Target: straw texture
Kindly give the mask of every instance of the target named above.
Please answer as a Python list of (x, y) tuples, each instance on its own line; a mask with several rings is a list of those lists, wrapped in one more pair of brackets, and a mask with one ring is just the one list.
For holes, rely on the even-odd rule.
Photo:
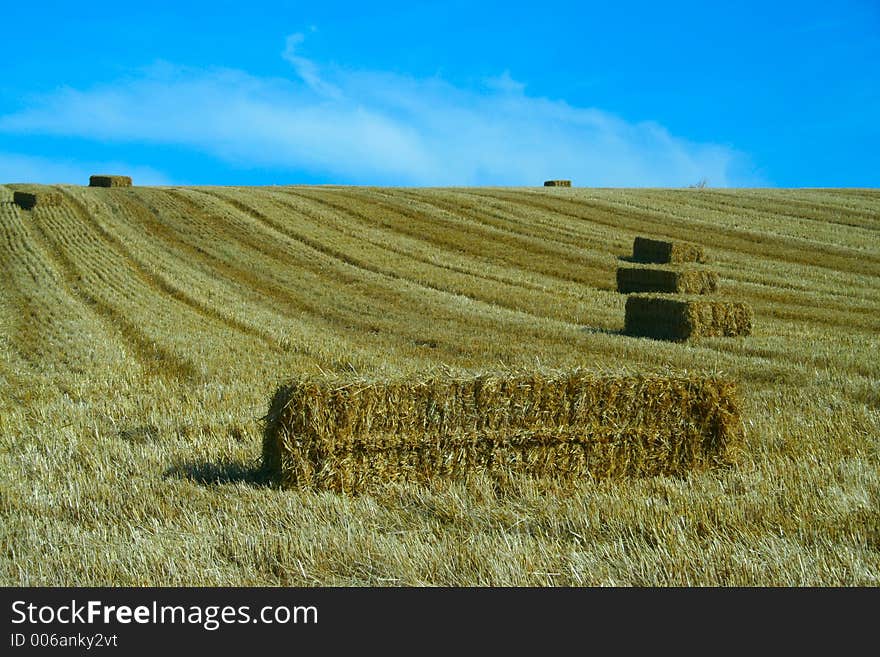
[(667, 267), (622, 267), (617, 270), (617, 291), (624, 294), (637, 293), (704, 294), (710, 294), (717, 291), (719, 278), (716, 272), (704, 269)]
[(436, 478), (465, 478), (475, 473), (503, 476), (518, 474), (557, 478), (593, 476), (597, 478), (673, 474), (730, 463), (731, 448), (740, 440), (741, 427), (735, 385), (727, 379), (711, 376), (611, 376), (579, 370), (557, 373), (480, 374), (468, 377), (445, 375), (413, 380), (381, 381), (322, 378), (293, 381), (281, 387), (272, 399), (266, 421), (263, 455), (265, 468), (279, 484), (288, 487), (315, 487), (353, 493), (376, 484), (395, 481), (427, 482)]
[(664, 241), (641, 237), (635, 237), (633, 245), (633, 253), (632, 257), (635, 262), (664, 264), (682, 262), (705, 262), (706, 258), (702, 247), (698, 245), (679, 241)]
[(89, 187), (128, 187), (132, 186), (132, 180), (130, 176), (116, 175), (90, 175)]
[(625, 333), (629, 335), (680, 341), (695, 337), (726, 337), (745, 336), (751, 333), (754, 317), (753, 309), (747, 303), (697, 297), (672, 298), (654, 295), (635, 294), (627, 298), (625, 309)]
[(62, 195), (56, 191), (49, 190), (36, 192), (14, 191), (13, 198), (14, 203), (23, 209), (30, 210), (38, 206), (55, 206), (60, 204), (62, 200)]

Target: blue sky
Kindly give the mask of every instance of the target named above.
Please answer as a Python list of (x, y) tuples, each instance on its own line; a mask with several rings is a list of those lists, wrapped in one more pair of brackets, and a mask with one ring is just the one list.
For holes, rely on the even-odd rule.
[(129, 173), (141, 184), (221, 184), (539, 185), (547, 178), (570, 178), (578, 186), (687, 186), (705, 178), (710, 186), (878, 187), (880, 178), (880, 1), (868, 0), (825, 2), (555, 2), (546, 4), (509, 2), (228, 2), (221, 0), (208, 3), (20, 3), (3, 7), (4, 37), (0, 42), (0, 182), (83, 182), (95, 172)]

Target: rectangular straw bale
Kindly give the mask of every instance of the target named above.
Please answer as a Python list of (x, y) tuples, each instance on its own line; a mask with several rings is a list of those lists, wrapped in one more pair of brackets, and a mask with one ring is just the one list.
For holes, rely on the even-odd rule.
[(14, 191), (13, 198), (14, 203), (23, 209), (30, 210), (37, 206), (43, 207), (46, 206), (55, 206), (61, 204), (62, 200), (62, 194), (55, 190), (27, 191)]
[(617, 291), (625, 294), (650, 292), (657, 293), (696, 294), (710, 294), (717, 291), (719, 275), (713, 271), (704, 269), (673, 267), (622, 267), (617, 270)]
[(548, 180), (544, 182), (544, 187), (571, 187), (571, 180)]
[(625, 327), (624, 332), (628, 335), (680, 341), (695, 337), (729, 337), (750, 335), (752, 329), (754, 314), (752, 308), (746, 303), (696, 297), (672, 298), (646, 294), (638, 294), (627, 297), (625, 309)]
[(704, 251), (701, 246), (685, 242), (656, 240), (643, 237), (635, 237), (633, 245), (633, 261), (643, 263), (654, 263), (661, 264), (683, 262), (706, 262)]
[(90, 175), (89, 187), (128, 187), (132, 186), (132, 180), (130, 176), (116, 175)]
[(643, 476), (673, 474), (727, 464), (741, 436), (738, 400), (733, 381), (716, 376), (609, 376), (577, 370), (555, 374), (483, 374), (461, 377), (448, 375), (391, 381), (323, 378), (297, 380), (280, 387), (272, 399), (266, 419), (263, 447), (264, 468), (275, 481), (286, 487), (324, 488), (341, 492), (356, 492), (376, 484), (399, 481), (423, 483), (436, 479), (464, 478), (479, 473), (495, 477), (516, 474), (555, 478)]

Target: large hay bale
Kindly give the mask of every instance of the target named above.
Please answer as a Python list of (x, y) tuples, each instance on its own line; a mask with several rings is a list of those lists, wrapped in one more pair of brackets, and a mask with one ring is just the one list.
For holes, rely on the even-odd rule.
[(116, 175), (91, 175), (89, 183), (89, 187), (128, 187), (132, 186), (132, 180), (130, 176)]
[(544, 182), (544, 187), (571, 187), (571, 180), (548, 180)]
[(669, 267), (622, 267), (617, 270), (617, 291), (624, 294), (639, 293), (706, 294), (717, 292), (719, 275), (711, 270), (691, 268)]
[(633, 253), (632, 257), (635, 262), (664, 264), (682, 262), (705, 262), (706, 258), (702, 247), (698, 245), (679, 241), (664, 241), (641, 237), (635, 237), (633, 245)]
[(270, 403), (263, 443), (264, 466), (272, 478), (285, 487), (315, 487), (353, 493), (375, 484), (399, 481), (424, 483), (437, 478), (464, 478), (477, 473), (501, 477), (518, 474), (556, 478), (643, 476), (671, 474), (729, 464), (742, 431), (734, 382), (717, 376), (609, 376), (577, 370), (558, 374), (485, 374), (463, 377), (443, 376), (387, 381), (335, 378), (316, 378), (293, 381), (279, 388)]
[(23, 209), (30, 210), (35, 207), (54, 206), (61, 204), (62, 200), (62, 196), (60, 192), (53, 190), (41, 190), (39, 191), (15, 191), (13, 194), (13, 202)]
[(627, 298), (625, 309), (625, 327), (624, 332), (628, 335), (680, 341), (695, 337), (729, 337), (750, 335), (752, 329), (754, 314), (752, 308), (746, 303), (696, 297), (673, 298), (647, 294), (635, 294)]

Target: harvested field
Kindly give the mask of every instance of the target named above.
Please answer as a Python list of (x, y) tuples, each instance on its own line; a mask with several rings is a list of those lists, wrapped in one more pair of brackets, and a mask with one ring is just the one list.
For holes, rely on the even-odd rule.
[(620, 267), (617, 271), (617, 291), (624, 294), (637, 293), (665, 293), (698, 295), (711, 294), (717, 291), (719, 278), (717, 273), (712, 270), (675, 267)]
[[(320, 186), (91, 188), (84, 185), (27, 185), (0, 185), (0, 244), (0, 582), (7, 585), (238, 586), (880, 586), (880, 252), (880, 190), (413, 188)], [(278, 488), (261, 466), (267, 404), (284, 381), (413, 381), (438, 372), (456, 379), (482, 372), (565, 372), (575, 370), (735, 380), (744, 427), (732, 466), (695, 468), (681, 474), (606, 478), (475, 474), (465, 479), (393, 482), (350, 496), (319, 487)], [(727, 298), (747, 303), (756, 311), (750, 336), (678, 343), (624, 336), (626, 297), (616, 291), (615, 271), (636, 236), (704, 245)], [(28, 213), (12, 204), (13, 191), (61, 191), (61, 203)]]
[(132, 181), (131, 177), (122, 175), (91, 175), (89, 183), (89, 187), (132, 187)]
[(613, 376), (577, 371), (552, 374), (484, 374), (468, 377), (443, 376), (392, 381), (373, 381), (355, 378), (325, 378), (293, 382), (279, 389), (270, 404), (264, 441), (264, 465), (285, 486), (326, 488), (341, 492), (356, 492), (390, 482), (429, 483), (438, 479), (467, 479), (479, 474), (505, 478), (522, 475), (568, 480), (589, 477), (600, 479), (629, 476), (674, 475), (729, 463), (743, 435), (734, 382), (715, 377)]
[(683, 297), (671, 298), (663, 296), (638, 294), (627, 297), (624, 333), (628, 335), (668, 340), (683, 340), (699, 337), (725, 337), (746, 336), (751, 333), (754, 321), (754, 312), (747, 303), (701, 297)]
[(670, 263), (695, 262), (706, 262), (706, 258), (702, 247), (698, 245), (676, 241), (667, 241), (639, 237), (634, 238), (632, 258), (634, 262), (663, 264)]
[(50, 190), (42, 190), (38, 192), (16, 191), (13, 194), (13, 202), (21, 208), (26, 210), (30, 210), (38, 206), (45, 207), (58, 205), (61, 201), (61, 197), (60, 193)]

